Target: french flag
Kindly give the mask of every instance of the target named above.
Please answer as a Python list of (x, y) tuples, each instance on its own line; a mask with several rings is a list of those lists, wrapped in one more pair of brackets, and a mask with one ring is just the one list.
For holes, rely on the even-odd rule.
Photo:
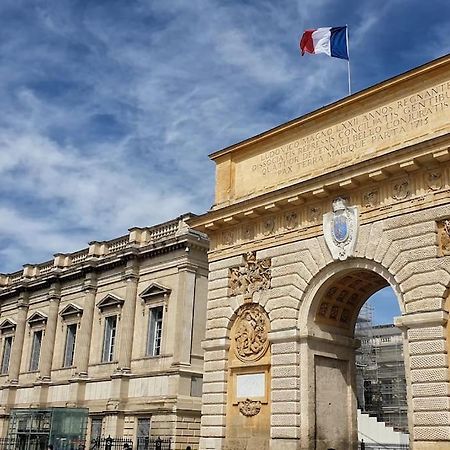
[(300, 42), (300, 48), (303, 56), (305, 52), (313, 54), (325, 53), (329, 56), (349, 60), (348, 51), (347, 26), (343, 26), (339, 27), (324, 27), (305, 31), (302, 36)]

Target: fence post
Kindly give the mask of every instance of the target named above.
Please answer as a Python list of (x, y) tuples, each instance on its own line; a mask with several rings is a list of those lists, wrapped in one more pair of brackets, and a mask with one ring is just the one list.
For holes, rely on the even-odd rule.
[(162, 448), (162, 441), (160, 437), (158, 437), (155, 442), (155, 450), (161, 450)]
[(361, 445), (360, 450), (365, 450), (365, 444), (363, 439), (361, 442)]
[(113, 440), (110, 435), (109, 437), (108, 435), (108, 438), (106, 438), (105, 443), (105, 450), (112, 450), (112, 446)]

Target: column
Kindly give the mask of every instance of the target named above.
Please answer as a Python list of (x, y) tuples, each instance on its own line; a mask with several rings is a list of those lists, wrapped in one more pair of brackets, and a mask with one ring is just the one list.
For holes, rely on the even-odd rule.
[(83, 309), (83, 313), (81, 318), (79, 331), (77, 334), (76, 351), (75, 356), (76, 376), (87, 377), (92, 333), (93, 321), (95, 306), (95, 300), (97, 288), (97, 277), (95, 273), (88, 273), (86, 276), (83, 288), (85, 293)]
[(178, 281), (176, 314), (175, 335), (174, 364), (190, 365), (191, 361), (192, 332), (193, 322), (196, 275), (196, 267), (188, 263), (178, 267)]
[(120, 327), (119, 345), (118, 371), (128, 373), (131, 369), (131, 362), (134, 328), (138, 279), (138, 267), (137, 262), (134, 260), (129, 262), (129, 264), (126, 268), (124, 278), (126, 282), (126, 289), (125, 300), (122, 311)]
[(42, 345), (40, 359), (40, 378), (43, 380), (50, 380), (51, 376), (51, 371), (54, 349), (56, 331), (60, 298), (61, 298), (59, 283), (54, 283), (50, 288), (47, 299), (49, 303), (48, 316), (44, 335)]
[(9, 376), (9, 382), (13, 384), (18, 383), (23, 347), (26, 325), (26, 321), (28, 310), (28, 292), (23, 292), (19, 299), (17, 306), (16, 323), (17, 323), (12, 348), (10, 359)]

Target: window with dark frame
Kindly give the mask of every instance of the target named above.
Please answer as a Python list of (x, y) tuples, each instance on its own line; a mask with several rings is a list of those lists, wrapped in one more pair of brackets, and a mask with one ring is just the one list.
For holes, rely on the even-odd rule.
[(9, 366), (12, 347), (13, 340), (13, 336), (8, 336), (4, 338), (3, 353), (1, 367), (1, 374), (7, 374), (9, 370)]
[(33, 333), (32, 347), (31, 354), (29, 369), (31, 371), (37, 371), (39, 367), (39, 364), (41, 348), (43, 332), (42, 330), (38, 330)]
[(102, 418), (92, 418), (91, 421), (91, 432), (90, 436), (91, 440), (93, 440), (101, 437), (102, 433)]
[(161, 353), (162, 327), (163, 321), (163, 305), (158, 307), (154, 307), (149, 310), (149, 325), (148, 329), (147, 352), (147, 356), (159, 356)]
[(102, 362), (112, 362), (114, 359), (114, 351), (116, 338), (117, 326), (117, 316), (109, 316), (105, 318), (105, 325), (104, 340), (102, 358)]
[(65, 351), (64, 356), (63, 367), (69, 367), (73, 366), (76, 338), (78, 324), (71, 324), (67, 326), (66, 339)]
[(138, 441), (138, 446), (141, 442), (140, 441), (144, 440), (149, 438), (150, 434), (150, 418), (138, 418), (137, 424), (137, 428), (136, 437)]

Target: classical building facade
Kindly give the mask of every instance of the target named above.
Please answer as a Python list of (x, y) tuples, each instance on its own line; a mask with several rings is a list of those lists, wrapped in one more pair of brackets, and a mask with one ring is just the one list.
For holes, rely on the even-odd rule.
[(206, 320), (207, 258), (208, 241), (205, 235), (190, 229), (184, 222), (192, 216), (187, 214), (174, 220), (150, 228), (131, 228), (129, 234), (110, 241), (90, 243), (88, 248), (69, 254), (56, 254), (53, 260), (38, 265), (25, 265), (22, 271), (0, 276), (0, 334), (1, 340), (0, 409), (0, 427), (2, 436), (7, 436), (10, 416), (17, 408), (45, 409), (53, 407), (88, 408), (89, 418), (87, 430), (88, 439), (100, 436), (161, 436), (172, 437), (172, 449), (183, 449), (199, 441), (203, 352), (201, 348)]
[(412, 450), (449, 450), (450, 433), (450, 376), (448, 354), (449, 331), (447, 327), (450, 285), (450, 57), (446, 56), (211, 155), (216, 165), (216, 201), (210, 212), (191, 221), (193, 227), (208, 233), (211, 241), (208, 304), (200, 449), (297, 450), (357, 449), (357, 442), (354, 326), (361, 307), (375, 291), (391, 285), (402, 312), (396, 323), (402, 330), (406, 376), (409, 430)]

